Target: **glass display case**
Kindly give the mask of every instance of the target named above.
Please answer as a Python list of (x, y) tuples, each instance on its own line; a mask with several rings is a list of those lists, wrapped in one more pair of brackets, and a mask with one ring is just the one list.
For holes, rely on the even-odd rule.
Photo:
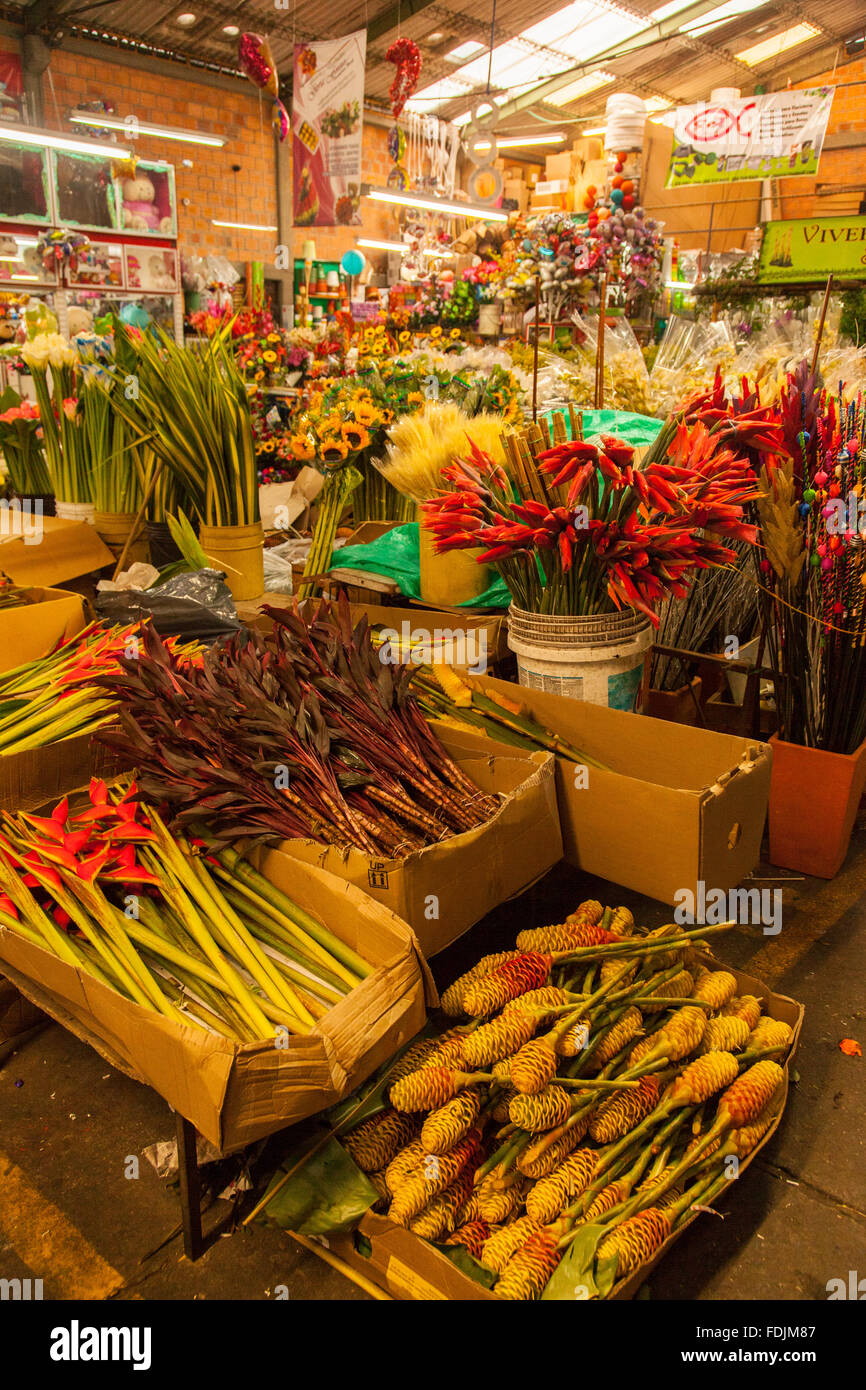
[(165, 238), (175, 238), (177, 234), (176, 200), (174, 170), (172, 165), (139, 160), (133, 177), (120, 178), (116, 182), (116, 201), (119, 212), (119, 227), (136, 235), (148, 234)]
[(180, 289), (177, 251), (171, 249), (134, 245), (126, 245), (124, 249), (126, 261), (126, 284), (128, 288), (150, 292), (175, 293)]
[(52, 220), (51, 189), (51, 174), (47, 151), (36, 147), (3, 141), (0, 145), (0, 210), (5, 218), (36, 224), (49, 225)]
[(70, 287), (111, 287), (122, 289), (125, 283), (124, 248), (121, 243), (101, 242), (91, 242), (89, 247), (78, 256), (76, 269), (70, 268), (68, 278)]
[(57, 218), (60, 226), (98, 230), (111, 230), (118, 227), (117, 190), (113, 174), (111, 160), (98, 156), (52, 151)]
[[(99, 332), (106, 328), (109, 314), (114, 314), (130, 326), (144, 329), (153, 323), (175, 337), (178, 341), (182, 341), (182, 297), (178, 294), (160, 294), (116, 292), (109, 288), (87, 289), (78, 287), (66, 291), (66, 316), (74, 309), (85, 310), (91, 321), (86, 327)], [(72, 315), (73, 324), (76, 316)]]

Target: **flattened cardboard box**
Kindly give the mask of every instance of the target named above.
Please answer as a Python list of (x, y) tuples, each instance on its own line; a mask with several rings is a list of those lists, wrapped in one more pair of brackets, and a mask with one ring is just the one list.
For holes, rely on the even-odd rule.
[(436, 991), (415, 937), (395, 915), (335, 876), (271, 850), (262, 859), (261, 870), (297, 903), (329, 927), (377, 968), (321, 1020), (308, 1036), (292, 1037), (288, 1049), (276, 1048), (273, 1040), (241, 1044), (147, 1011), (96, 980), (0, 926), (0, 959), (3, 971), (25, 995), (129, 1075), (151, 1086), (216, 1146), (227, 1152), (331, 1106), (361, 1083), (425, 1024), (427, 1004), (436, 1004)]
[(577, 780), (575, 763), (556, 756), (556, 781), (565, 859), (580, 869), (671, 905), (680, 890), (697, 891), (697, 883), (725, 890), (741, 882), (758, 865), (768, 802), (772, 753), (768, 744), (610, 709), (486, 677), (467, 676), (468, 685), (520, 704), (545, 726), (611, 769), (590, 768)]
[(44, 516), (41, 520), (42, 537), (38, 544), (29, 544), (24, 536), (0, 537), (0, 568), (15, 583), (21, 585), (54, 585), (75, 579), (116, 563), (115, 557), (89, 523)]
[[(396, 631), (402, 642), (405, 624), (407, 633), (420, 633), (418, 641), (427, 640), (433, 645), (442, 644), (446, 652), (443, 659), (447, 664), (471, 670), (482, 662), (491, 664), (508, 656), (506, 619), (500, 614), (470, 614), (456, 610), (434, 609), (417, 606), (386, 606), (364, 601), (349, 603), (354, 624), (366, 615), (370, 627), (380, 625)], [(249, 624), (266, 633), (273, 629), (274, 622), (264, 615), (259, 615)], [(275, 607), (282, 606), (276, 596), (272, 601)]]
[(129, 770), (129, 760), (105, 747), (87, 733), (57, 743), (18, 753), (0, 755), (0, 810), (33, 810), (87, 784), (92, 776), (108, 781)]
[(402, 859), (376, 859), (356, 849), (342, 850), (303, 838), (282, 841), (278, 848), (308, 864), (318, 864), (358, 887), (410, 925), (428, 958), (441, 951), (499, 904), (526, 889), (562, 859), (562, 845), (554, 779), (554, 759), (544, 752), (521, 757), (471, 731), (456, 731), (438, 724), (433, 726), (451, 756), (482, 791), (502, 793), (503, 801), (495, 816), (482, 825), (415, 852)]
[[(327, 1244), (341, 1259), (399, 1300), (498, 1301), (494, 1291), (485, 1288), (463, 1273), (435, 1247), (406, 1229), (391, 1223), (386, 1217), (367, 1212), (354, 1233), (328, 1237)], [(804, 1014), (803, 1006), (788, 997), (771, 993), (762, 982), (715, 959), (707, 953), (695, 954), (696, 958), (713, 967), (728, 970), (738, 979), (737, 992), (754, 994), (762, 1000), (763, 1015), (789, 1023), (793, 1031), (790, 1049), (784, 1063), (785, 1079), (774, 1102), (778, 1108), (773, 1122), (759, 1144), (740, 1164), (739, 1172), (741, 1176), (779, 1127), (787, 1100), (790, 1064), (796, 1051)], [(681, 1228), (670, 1235), (652, 1259), (614, 1286), (609, 1300), (627, 1300), (632, 1298), (672, 1245), (701, 1213), (695, 1210)], [(736, 1190), (731, 1200), (737, 1202)]]
[[(80, 595), (61, 589), (38, 587), (30, 587), (27, 592), (31, 601), (16, 607), (0, 610), (0, 674), (46, 655), (59, 643), (72, 637), (83, 629), (86, 624), (84, 601)], [(0, 563), (4, 557), (0, 551)]]

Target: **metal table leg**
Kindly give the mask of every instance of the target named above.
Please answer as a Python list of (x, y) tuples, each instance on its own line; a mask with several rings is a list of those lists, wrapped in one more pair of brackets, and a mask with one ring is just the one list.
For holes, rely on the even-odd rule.
[(201, 1209), (201, 1184), (197, 1158), (197, 1137), (195, 1127), (179, 1113), (175, 1112), (184, 1248), (187, 1259), (196, 1261), (204, 1251)]

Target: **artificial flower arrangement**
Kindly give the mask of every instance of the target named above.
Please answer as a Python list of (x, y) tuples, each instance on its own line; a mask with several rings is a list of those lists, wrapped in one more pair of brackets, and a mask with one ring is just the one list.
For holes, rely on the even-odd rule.
[(78, 408), (79, 355), (63, 336), (55, 332), (42, 332), (21, 345), (20, 355), (32, 378), (42, 424), (44, 452), (53, 494), (61, 502), (79, 504), (92, 502), (92, 459), (87, 445), (82, 418)]
[(509, 587), (515, 607), (541, 615), (588, 616), (632, 608), (658, 626), (658, 606), (666, 597), (684, 597), (696, 570), (733, 562), (736, 554), (717, 537), (754, 541), (757, 529), (746, 521), (745, 506), (759, 496), (756, 474), (743, 453), (744, 442), (764, 451), (779, 451), (780, 433), (762, 412), (740, 414), (736, 421), (704, 402), (694, 403), (689, 414), (670, 418), (640, 465), (630, 445), (604, 434), (597, 444), (579, 437), (540, 453), (538, 480), (548, 501), (515, 492), (505, 470), (476, 446), (444, 472), (455, 490), (423, 504), (424, 523), (435, 533), (437, 552), (484, 547), (478, 562), (494, 564)]
[(462, 280), (472, 288), (476, 299), (479, 303), (492, 302), (499, 296), (502, 282), (502, 273), (500, 265), (497, 261), (490, 259), (481, 261), (465, 270), (462, 275)]

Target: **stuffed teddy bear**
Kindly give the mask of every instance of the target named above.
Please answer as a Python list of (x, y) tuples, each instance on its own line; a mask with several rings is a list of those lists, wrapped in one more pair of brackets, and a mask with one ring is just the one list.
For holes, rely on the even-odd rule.
[(142, 278), (143, 287), (153, 290), (168, 292), (174, 292), (177, 288), (174, 276), (169, 271), (161, 254), (156, 253), (149, 256), (147, 270)]
[(93, 323), (92, 317), (89, 311), (80, 306), (71, 305), (68, 310), (68, 326), (70, 339), (76, 337), (80, 334), (92, 332)]
[(136, 177), (123, 180), (123, 226), (130, 230), (155, 231), (170, 232), (172, 225), (170, 216), (161, 217), (155, 202), (155, 189), (149, 178), (139, 172)]

